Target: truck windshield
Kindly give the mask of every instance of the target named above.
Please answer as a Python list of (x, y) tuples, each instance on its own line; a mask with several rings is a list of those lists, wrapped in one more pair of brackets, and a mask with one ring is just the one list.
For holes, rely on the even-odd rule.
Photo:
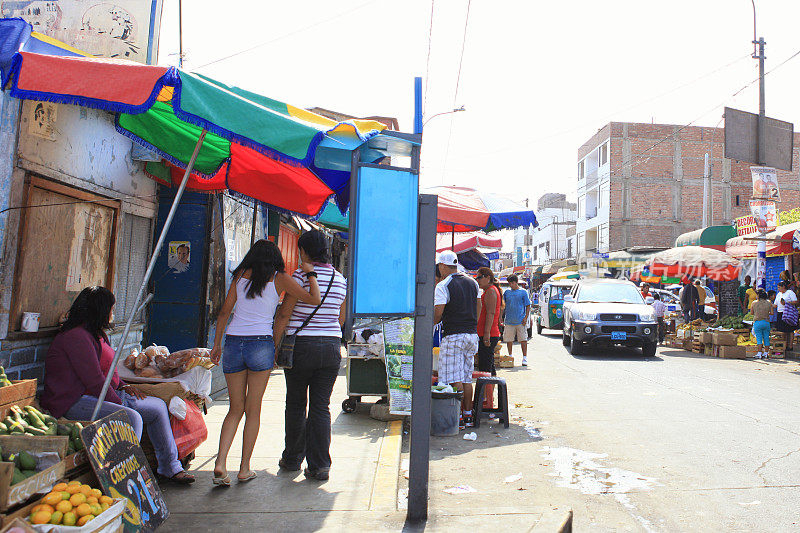
[(578, 290), (577, 299), (578, 302), (607, 302), (622, 303), (643, 304), (644, 302), (642, 295), (636, 287), (632, 285), (615, 283), (594, 283), (584, 285)]
[(551, 299), (563, 300), (564, 296), (570, 293), (571, 287), (565, 287), (553, 286), (551, 293)]

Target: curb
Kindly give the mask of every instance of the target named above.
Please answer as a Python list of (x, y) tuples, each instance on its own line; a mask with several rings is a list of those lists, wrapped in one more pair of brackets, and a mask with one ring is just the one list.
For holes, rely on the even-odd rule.
[(378, 458), (370, 501), (369, 510), (397, 511), (397, 495), (399, 479), (399, 471), (402, 441), (402, 429), (403, 423), (400, 419), (387, 422)]

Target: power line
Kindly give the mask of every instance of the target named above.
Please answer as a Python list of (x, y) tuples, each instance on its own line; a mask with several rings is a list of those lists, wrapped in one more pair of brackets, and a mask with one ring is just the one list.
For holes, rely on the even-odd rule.
[(303, 27), (297, 29), (265, 42), (260, 43), (243, 50), (234, 53), (217, 59), (194, 68), (195, 71), (206, 67), (229, 59), (256, 49), (271, 44), (289, 37), (316, 27), (350, 14), (378, 1), (379, 0), (371, 0), (333, 16)]
[(423, 117), (427, 107), (427, 100), (429, 84), (430, 60), (432, 44), (432, 32), (434, 17), (434, 8), (435, 0), (431, 0), (431, 9), (429, 30), (428, 41), (428, 45), (426, 63), (425, 91), (424, 95), (423, 104)]
[[(456, 107), (462, 69), (468, 26), (469, 17), (471, 4), (471, 0), (468, 0), (468, 3), (466, 12), (463, 36), (456, 82), (453, 100), (453, 108)], [(446, 147), (444, 162), (444, 167), (442, 175), (442, 183), (446, 174), (449, 155), (449, 151), (452, 137), (453, 123), (453, 116), (451, 115), (449, 123), (449, 128), (448, 139)]]

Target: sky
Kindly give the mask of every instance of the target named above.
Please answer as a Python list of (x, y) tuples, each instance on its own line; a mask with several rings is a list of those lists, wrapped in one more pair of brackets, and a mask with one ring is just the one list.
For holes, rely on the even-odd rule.
[[(722, 127), (723, 106), (758, 112), (757, 63), (752, 57), (753, 9), (749, 0), (675, 0), (667, 2), (573, 0), (558, 2), (513, 0), (309, 0), (290, 2), (184, 0), (183, 5), (184, 67), (300, 107), (322, 107), (357, 116), (380, 115), (397, 117), (402, 131), (413, 129), (413, 77), (423, 76), (425, 129), (422, 153), (421, 186), (460, 185), (489, 191), (532, 204), (546, 192), (562, 192), (575, 199), (577, 148), (609, 121), (648, 122)], [(800, 56), (777, 66), (800, 49), (797, 27), (800, 3), (794, 0), (756, 0), (758, 33), (766, 38), (766, 70), (766, 103), (767, 116), (800, 124), (797, 83), (800, 78)], [(176, 64), (178, 47), (177, 0), (164, 0), (159, 53), (160, 64)], [(464, 111), (433, 116), (464, 105)]]

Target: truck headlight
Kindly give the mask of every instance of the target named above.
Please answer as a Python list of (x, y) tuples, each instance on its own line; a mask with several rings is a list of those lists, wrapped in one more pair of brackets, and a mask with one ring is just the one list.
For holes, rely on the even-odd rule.
[(640, 321), (645, 322), (655, 322), (656, 320), (655, 314), (652, 310), (651, 312), (647, 312), (639, 314)]
[(597, 313), (583, 310), (576, 310), (573, 312), (575, 320), (584, 321), (591, 321), (596, 320)]

